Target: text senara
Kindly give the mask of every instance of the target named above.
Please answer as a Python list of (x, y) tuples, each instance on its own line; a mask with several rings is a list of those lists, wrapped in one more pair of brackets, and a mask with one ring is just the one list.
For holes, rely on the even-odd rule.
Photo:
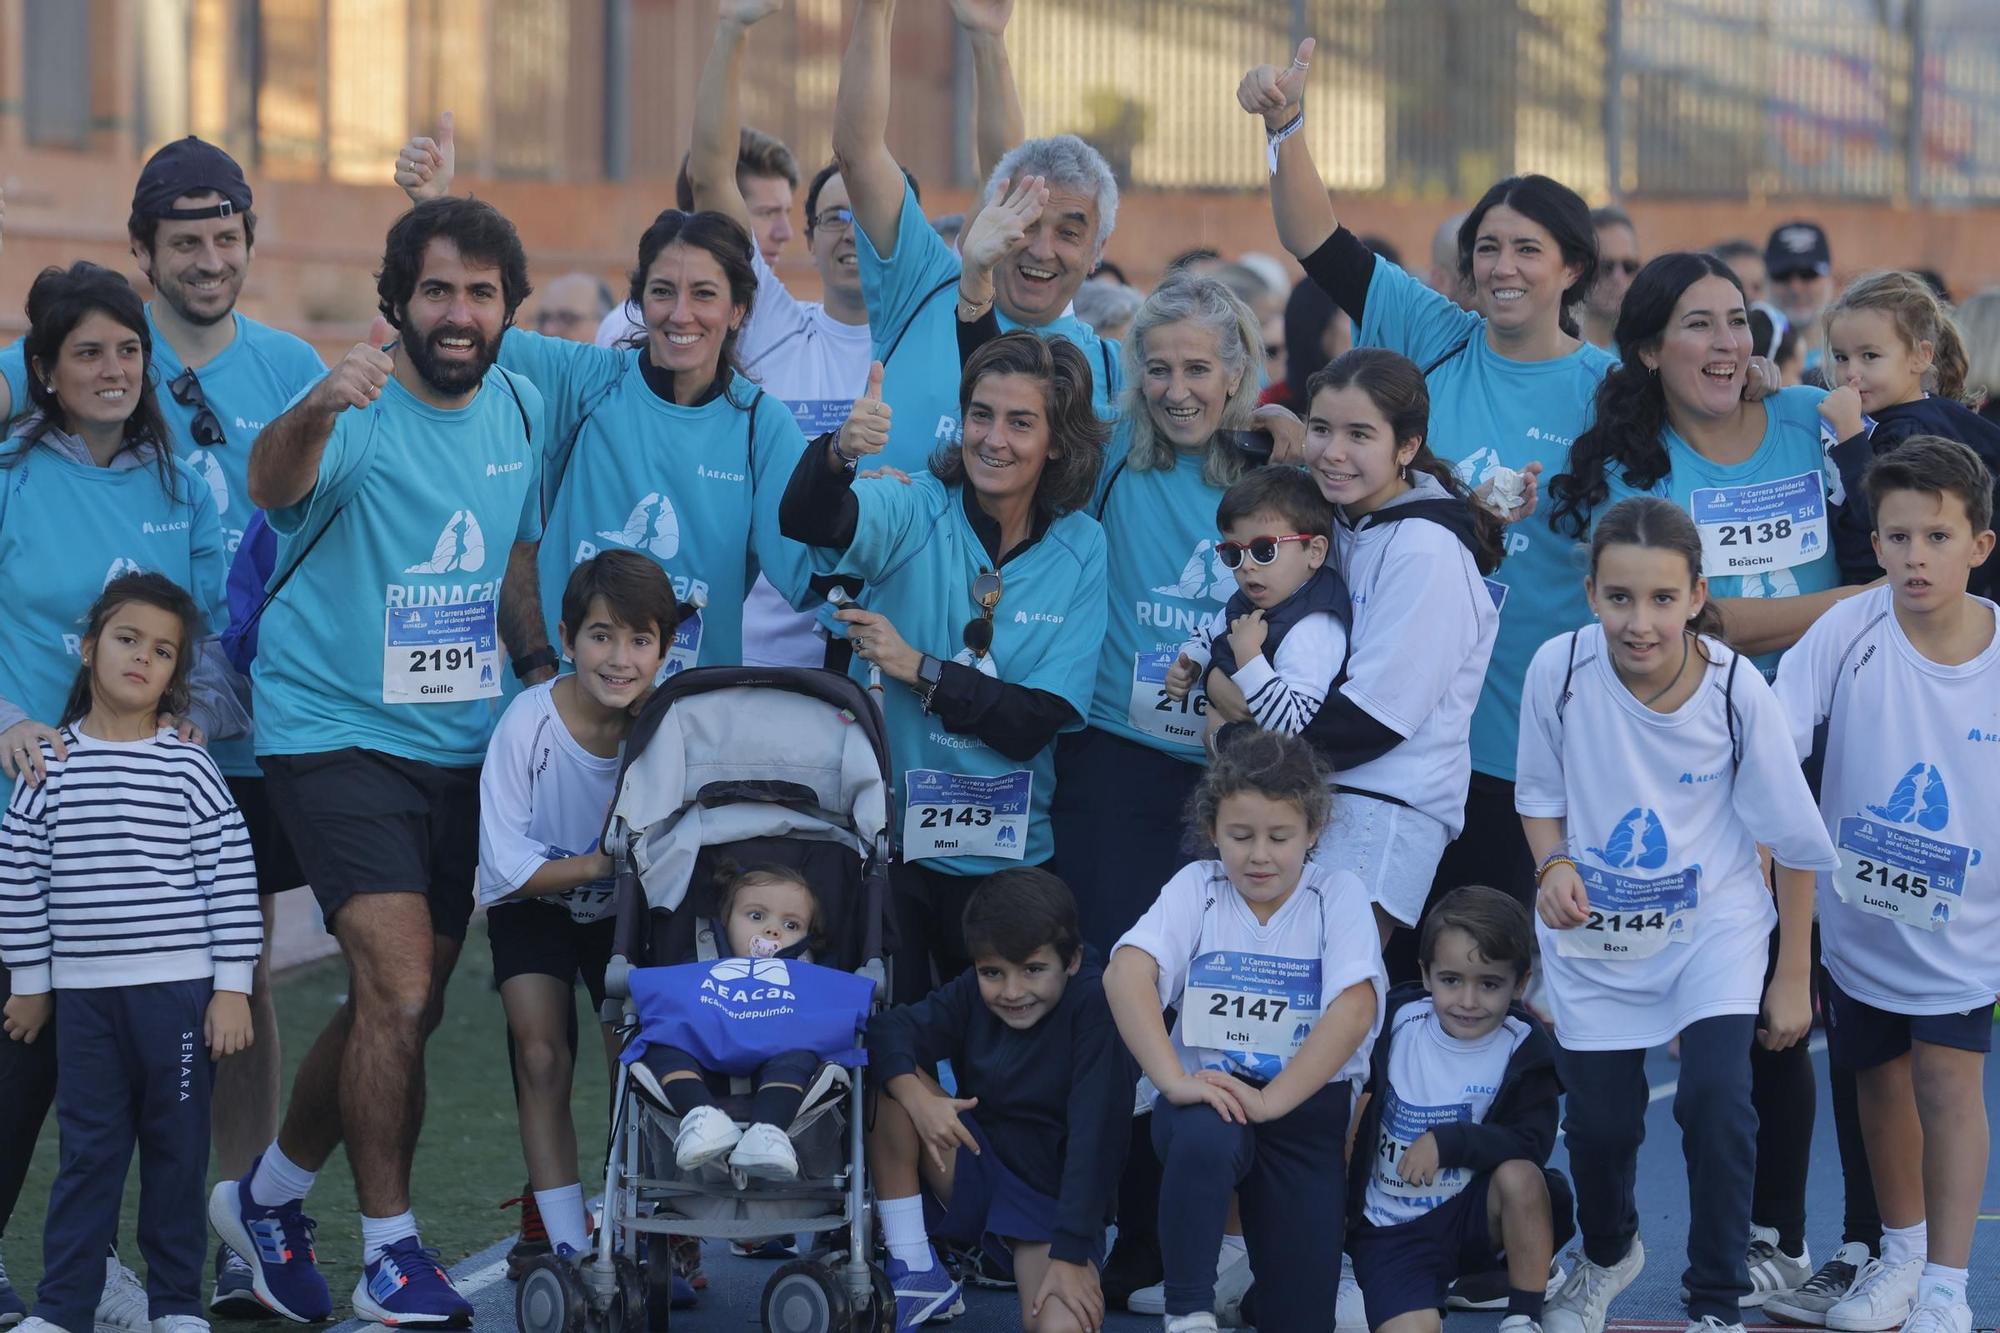
[(489, 582), (435, 586), (413, 585), (388, 585), (385, 589), (385, 605), (390, 608), (454, 605), (482, 601), (496, 601), (500, 594), (500, 582)]

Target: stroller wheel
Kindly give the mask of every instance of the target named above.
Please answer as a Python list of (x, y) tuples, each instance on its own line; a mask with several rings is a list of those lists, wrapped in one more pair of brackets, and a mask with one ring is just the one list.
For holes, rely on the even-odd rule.
[(604, 1333), (647, 1333), (647, 1298), (645, 1286), (638, 1265), (625, 1254), (615, 1256), (615, 1290), (605, 1313)]
[[(646, 1333), (666, 1333), (674, 1303), (675, 1274), (671, 1238), (653, 1232), (645, 1237), (645, 1259), (641, 1276), (643, 1327)], [(642, 1326), (635, 1319), (628, 1327), (634, 1331)]]
[(857, 1315), (853, 1322), (854, 1333), (896, 1333), (897, 1321), (897, 1307), (894, 1289), (883, 1267), (878, 1264), (870, 1264), (872, 1293), (871, 1304), (865, 1317)]
[(841, 1333), (850, 1327), (850, 1302), (844, 1285), (829, 1267), (813, 1261), (797, 1260), (784, 1263), (766, 1284), (762, 1302), (762, 1320), (766, 1333)]
[(523, 1272), (516, 1290), (516, 1315), (520, 1333), (583, 1333), (589, 1316), (588, 1298), (579, 1273), (569, 1260), (553, 1255), (544, 1255), (533, 1260)]

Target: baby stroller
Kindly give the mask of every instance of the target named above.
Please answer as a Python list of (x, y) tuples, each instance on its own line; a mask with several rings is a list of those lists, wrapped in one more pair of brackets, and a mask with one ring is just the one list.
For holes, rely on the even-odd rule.
[[(637, 1033), (630, 969), (715, 959), (728, 952), (717, 916), (716, 866), (776, 863), (800, 870), (819, 900), (825, 948), (812, 961), (872, 978), (878, 1008), (889, 994), (885, 962), (892, 933), (887, 882), (889, 760), (879, 712), (863, 689), (842, 675), (816, 669), (689, 669), (670, 678), (650, 697), (628, 740), (603, 844), (616, 866), (617, 928), (606, 984), (608, 1017)], [(824, 1247), (779, 1266), (762, 1293), (762, 1324), (781, 1333), (894, 1332), (896, 1303), (885, 1273), (872, 1263), (871, 1217), (863, 1167), (863, 1071), (823, 1062), (788, 1133), (800, 1163), (796, 1181), (734, 1180), (718, 1165), (683, 1175), (674, 1162), (679, 1119), (621, 1064), (617, 1080), (602, 1213), (594, 1248), (583, 1257), (538, 1259), (518, 1281), (516, 1307), (522, 1333), (660, 1333), (668, 1327), (672, 1274), (670, 1235), (744, 1240), (800, 1231), (825, 1237)], [(741, 1124), (748, 1111), (748, 1080), (736, 1080), (721, 1107)]]

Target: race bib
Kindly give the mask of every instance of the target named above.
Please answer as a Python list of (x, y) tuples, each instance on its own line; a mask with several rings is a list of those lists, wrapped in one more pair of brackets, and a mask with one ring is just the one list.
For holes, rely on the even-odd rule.
[(1321, 962), (1316, 958), (1299, 958), (1217, 950), (1194, 959), (1185, 983), (1180, 1022), (1184, 1045), (1223, 1051), (1248, 1071), (1271, 1076), (1302, 1046), (1320, 1012)]
[(1393, 1198), (1441, 1202), (1461, 1192), (1471, 1175), (1466, 1168), (1439, 1168), (1429, 1185), (1403, 1181), (1397, 1170), (1403, 1156), (1423, 1135), (1439, 1126), (1471, 1121), (1473, 1108), (1468, 1102), (1439, 1106), (1416, 1106), (1402, 1100), (1392, 1086), (1387, 1095), (1380, 1124), (1372, 1185), (1380, 1192)]
[(1827, 553), (1829, 536), (1823, 473), (1814, 471), (1771, 481), (1731, 487), (1699, 488), (1690, 493), (1690, 509), (1702, 538), (1704, 576), (1753, 575), (1803, 564)]
[[(587, 924), (602, 919), (613, 909), (614, 881), (609, 877), (567, 890), (555, 899), (566, 909), (573, 920), (580, 924)], [(543, 854), (553, 860), (581, 854), (551, 844)]]
[(1971, 849), (1932, 838), (1904, 827), (1867, 818), (1847, 817), (1839, 821), (1837, 843), (1841, 864), (1833, 879), (1841, 899), (1850, 906), (1907, 925), (1933, 931), (1948, 923), (1957, 912), (1971, 858)]
[(385, 612), (385, 627), (382, 698), (385, 703), (454, 703), (501, 696), (497, 602), (489, 599), (442, 606), (391, 608)]
[(1588, 921), (1580, 927), (1556, 932), (1558, 953), (1568, 957), (1622, 961), (1652, 957), (1668, 944), (1691, 941), (1699, 903), (1698, 868), (1691, 867), (1672, 876), (1644, 879), (1581, 864), (1576, 867), (1587, 891), (1591, 909)]
[(982, 856), (1021, 860), (1027, 839), (1033, 775), (1029, 770), (1017, 770), (997, 776), (977, 776), (918, 768), (905, 773), (906, 805), (902, 842), (903, 860), (910, 861), (941, 857)]
[(1205, 691), (1198, 685), (1179, 702), (1168, 697), (1165, 687), (1166, 675), (1179, 656), (1174, 650), (1136, 653), (1127, 721), (1136, 731), (1176, 745), (1201, 746), (1206, 726), (1208, 701)]
[(683, 618), (676, 627), (672, 642), (654, 681), (656, 686), (670, 677), (697, 664), (703, 628), (702, 616), (698, 612)]

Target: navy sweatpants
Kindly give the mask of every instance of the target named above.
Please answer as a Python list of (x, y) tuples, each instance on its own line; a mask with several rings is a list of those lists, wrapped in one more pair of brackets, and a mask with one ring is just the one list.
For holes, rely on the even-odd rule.
[(1159, 1212), (1167, 1317), (1213, 1308), (1215, 1268), (1231, 1190), (1238, 1194), (1250, 1267), (1257, 1281), (1257, 1327), (1261, 1333), (1324, 1333), (1335, 1304), (1343, 1248), (1346, 1189), (1344, 1152), (1353, 1099), (1351, 1085), (1343, 1081), (1323, 1088), (1282, 1118), (1251, 1125), (1229, 1123), (1205, 1102), (1183, 1107), (1158, 1098), (1152, 1112), (1154, 1145), (1163, 1165)]
[[(32, 1045), (0, 1038), (0, 1238), (4, 1236), (18, 1200), (42, 1125), (54, 1094), (56, 1079), (56, 1044), (60, 1015), (54, 1016)], [(0, 966), (0, 1002), (10, 994), (8, 969)]]
[[(1758, 1120), (1752, 1104), (1750, 1055), (1756, 1019), (1748, 1014), (1710, 1017), (1683, 1029), (1674, 1114), (1682, 1132), (1692, 1218), (1685, 1282), (1691, 1293), (1687, 1308), (1694, 1320), (1713, 1315), (1730, 1325), (1742, 1321), (1738, 1298), (1750, 1291), (1746, 1260), (1750, 1226)], [(1563, 1126), (1568, 1148), (1584, 1253), (1592, 1263), (1608, 1267), (1623, 1259), (1639, 1229), (1634, 1180), (1650, 1093), (1644, 1066), (1645, 1050), (1575, 1051), (1557, 1046), (1557, 1067), (1566, 1091)]]
[(146, 1263), (150, 1318), (202, 1314), (201, 1284), (207, 1251), (205, 1208), (212, 1067), (202, 1033), (212, 982), (207, 978), (124, 987), (61, 990), (58, 999), (56, 1112), (60, 1131), (60, 1166), (51, 1192), (44, 1238), (44, 1268), (34, 1313), (68, 1330), (91, 1328), (104, 1281), (104, 1257), (116, 1234), (123, 1189), (135, 1144), (140, 1149), (141, 1194), (136, 1240)]

